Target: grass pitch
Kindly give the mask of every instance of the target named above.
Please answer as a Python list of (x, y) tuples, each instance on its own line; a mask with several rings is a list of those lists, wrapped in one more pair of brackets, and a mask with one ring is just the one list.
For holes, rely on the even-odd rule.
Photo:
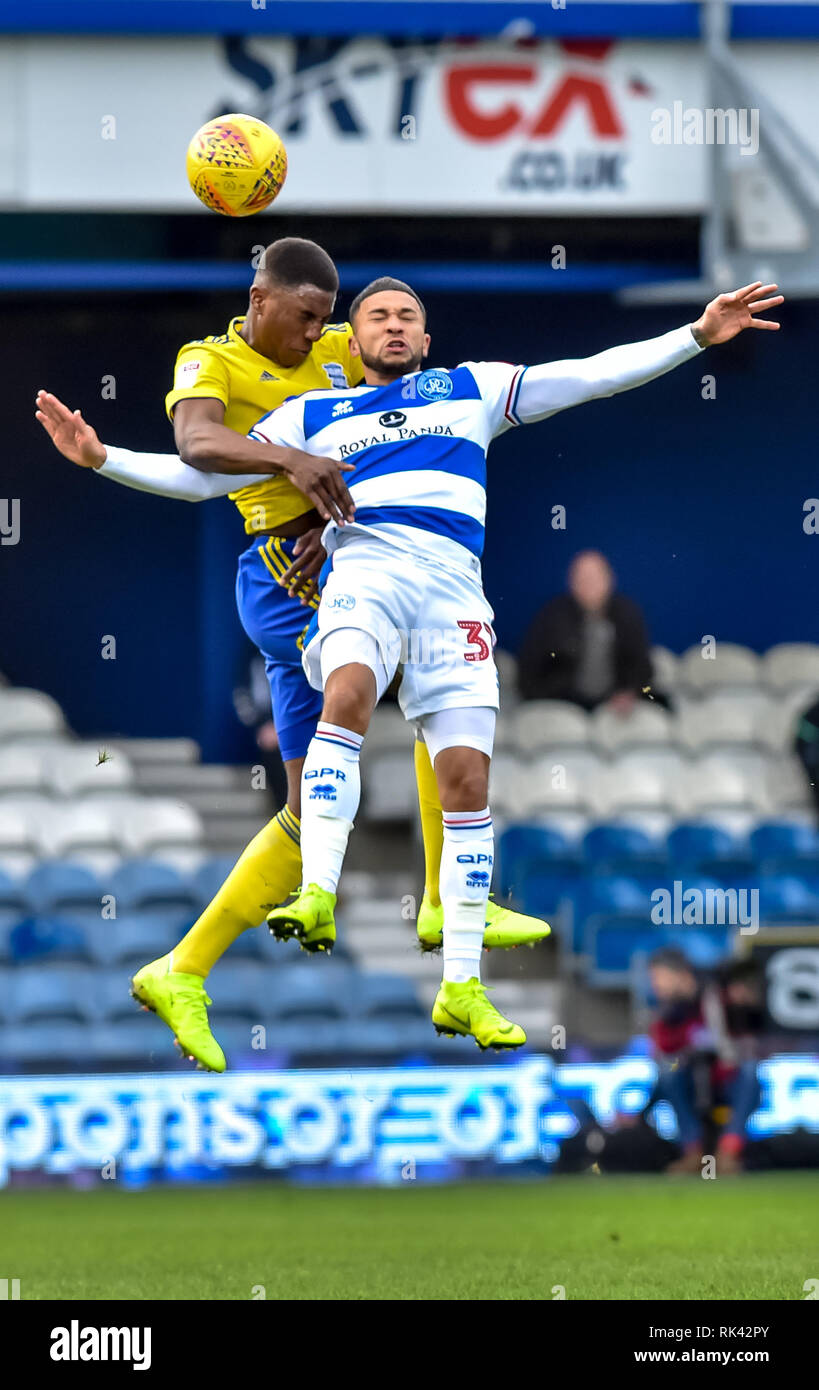
[(819, 1276), (819, 1207), (814, 1174), (779, 1174), (717, 1180), (585, 1177), (521, 1183), (478, 1183), (434, 1188), (408, 1183), (397, 1189), (304, 1189), (264, 1183), (233, 1188), (10, 1192), (0, 1195), (0, 1250), (4, 1275), (20, 1279), (22, 1299), (145, 1299), (248, 1300), (261, 1284), (267, 1299), (330, 1300), (438, 1299), (549, 1300), (561, 1284), (568, 1299), (804, 1299), (804, 1280)]

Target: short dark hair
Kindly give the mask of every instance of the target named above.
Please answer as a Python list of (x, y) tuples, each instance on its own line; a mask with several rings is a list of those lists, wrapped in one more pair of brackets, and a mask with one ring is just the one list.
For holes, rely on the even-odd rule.
[(295, 237), (284, 237), (267, 246), (262, 259), (260, 269), (266, 273), (273, 284), (289, 288), (307, 284), (334, 295), (338, 292), (339, 278), (333, 260), (325, 250), (313, 241)]
[(650, 955), (648, 962), (649, 967), (662, 966), (676, 973), (686, 973), (696, 975), (696, 969), (680, 948), (669, 946), (660, 948)]
[(425, 307), (419, 296), (407, 283), (390, 276), (382, 276), (369, 283), (355, 298), (350, 307), (349, 314), (350, 322), (354, 321), (355, 317), (363, 302), (374, 294), (387, 291), (394, 291), (406, 293), (415, 299), (421, 310), (425, 322), (427, 317)]

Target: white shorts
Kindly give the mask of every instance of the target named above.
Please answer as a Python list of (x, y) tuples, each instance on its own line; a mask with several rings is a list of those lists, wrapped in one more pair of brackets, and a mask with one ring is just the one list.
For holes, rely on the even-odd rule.
[(331, 632), (348, 629), (367, 633), (376, 640), (389, 683), (400, 668), (399, 704), (408, 721), (445, 709), (473, 707), (498, 708), (498, 676), (493, 657), (495, 639), (492, 624), (494, 616), (477, 577), (429, 562), (376, 537), (363, 537), (360, 533), (339, 544), (333, 555), (332, 569), (324, 587), (317, 616), (317, 628), (304, 647), (303, 666), (311, 686), (322, 689), (320, 654), (322, 639)]

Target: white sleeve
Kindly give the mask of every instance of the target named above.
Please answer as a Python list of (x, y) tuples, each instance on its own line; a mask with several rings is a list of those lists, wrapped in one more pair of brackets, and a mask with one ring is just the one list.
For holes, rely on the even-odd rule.
[(249, 432), (248, 437), (262, 443), (271, 443), (284, 447), (304, 450), (306, 446), (304, 432), (304, 396), (290, 398), (278, 407), (262, 416)]
[(689, 324), (656, 338), (613, 348), (587, 358), (558, 361), (527, 367), (513, 367), (497, 363), (469, 363), (491, 416), (494, 435), (513, 425), (542, 420), (566, 408), (643, 385), (697, 355), (703, 350), (694, 339)]
[(135, 452), (114, 446), (105, 445), (107, 456), (105, 464), (94, 472), (132, 489), (181, 500), (200, 501), (222, 496), (266, 479), (268, 475), (252, 474), (247, 475), (204, 473), (187, 465), (176, 455)]

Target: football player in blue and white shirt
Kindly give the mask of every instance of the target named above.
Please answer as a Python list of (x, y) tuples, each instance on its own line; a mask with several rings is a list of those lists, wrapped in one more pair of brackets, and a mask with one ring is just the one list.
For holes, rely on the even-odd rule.
[[(493, 438), (513, 426), (542, 420), (563, 409), (641, 385), (749, 327), (775, 330), (779, 325), (756, 315), (783, 302), (774, 285), (754, 284), (712, 300), (698, 320), (652, 340), (611, 349), (589, 358), (526, 366), (468, 361), (451, 370), (421, 368), (429, 347), (424, 306), (410, 286), (385, 276), (362, 290), (350, 309), (355, 349), (362, 361), (366, 385), (343, 392), (311, 391), (263, 418), (250, 433), (252, 437), (357, 464), (346, 480), (356, 509), (352, 524), (329, 523), (323, 536), (331, 564), (316, 617), (304, 640), (304, 666), (312, 685), (324, 691), (323, 713), (305, 760), (302, 783), (303, 889), (289, 906), (274, 909), (267, 921), (280, 939), (296, 935), (310, 950), (329, 947), (335, 939), (335, 893), (360, 795), (359, 753), (373, 710), (398, 669), (401, 673), (399, 704), (426, 742), (434, 765), (445, 820), (441, 880), (444, 970), (432, 1017), (438, 1032), (473, 1035), (481, 1048), (516, 1048), (526, 1041), (523, 1029), (498, 1014), (480, 982), (480, 961), (493, 859), (493, 832), (488, 800), (488, 779), (498, 701), (491, 609), (482, 591), (480, 566), (485, 522), (486, 453)], [(169, 465), (167, 456), (129, 455), (109, 448), (102, 474), (165, 495), (205, 498), (237, 489), (240, 480)]]

